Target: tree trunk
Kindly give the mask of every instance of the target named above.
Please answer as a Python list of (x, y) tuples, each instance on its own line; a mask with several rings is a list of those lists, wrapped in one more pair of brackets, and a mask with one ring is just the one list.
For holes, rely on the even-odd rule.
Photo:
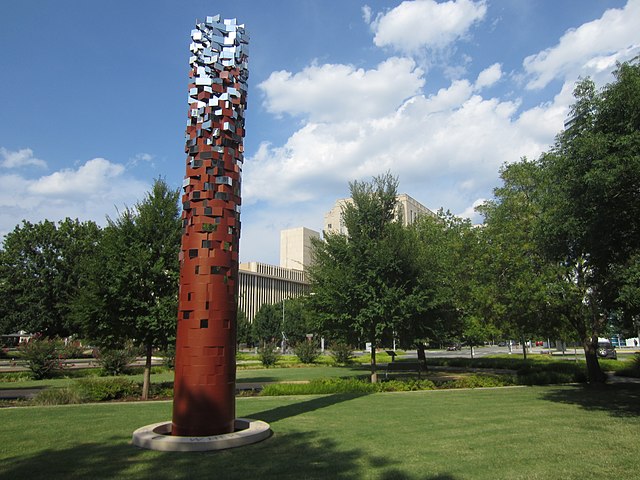
[(606, 379), (606, 375), (602, 371), (599, 364), (597, 354), (597, 348), (598, 344), (597, 337), (588, 337), (583, 340), (583, 346), (585, 353), (585, 357), (587, 369), (587, 376), (589, 384), (598, 384), (605, 383)]
[(527, 351), (526, 342), (524, 338), (521, 338), (522, 347), (523, 353), (523, 359), (526, 360), (527, 358)]
[(152, 357), (152, 346), (147, 344), (146, 349), (146, 358), (143, 376), (143, 384), (141, 400), (147, 400), (149, 392), (150, 384), (151, 369)]
[(474, 346), (472, 343), (470, 346), (470, 353), (471, 359), (474, 359)]
[(376, 346), (374, 342), (371, 342), (371, 383), (377, 383), (378, 377), (377, 379), (376, 362)]
[(417, 345), (417, 356), (419, 361), (422, 362), (426, 370), (426, 360), (425, 345), (421, 342), (420, 341)]

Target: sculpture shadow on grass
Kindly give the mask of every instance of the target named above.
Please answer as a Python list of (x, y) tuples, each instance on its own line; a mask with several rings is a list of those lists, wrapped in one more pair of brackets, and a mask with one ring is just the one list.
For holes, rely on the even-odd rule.
[(298, 402), (251, 414), (252, 418), (270, 423), (274, 422), (306, 413), (347, 401), (364, 395), (366, 394), (333, 394), (314, 397), (309, 400)]
[(577, 405), (587, 410), (600, 411), (604, 411), (615, 417), (634, 417), (640, 415), (640, 385), (636, 384), (607, 384), (603, 385), (580, 385), (558, 388), (551, 388), (542, 395), (543, 399), (555, 402)]

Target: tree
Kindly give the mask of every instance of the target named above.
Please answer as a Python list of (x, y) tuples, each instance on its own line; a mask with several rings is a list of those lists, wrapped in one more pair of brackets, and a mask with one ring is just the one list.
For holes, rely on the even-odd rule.
[(237, 326), (237, 333), (236, 337), (237, 347), (241, 344), (252, 345), (254, 341), (253, 333), (252, 328), (252, 324), (248, 320), (245, 313), (242, 310), (238, 309), (236, 322)]
[(74, 304), (76, 316), (83, 322), (87, 335), (106, 348), (114, 348), (130, 340), (143, 347), (145, 355), (143, 398), (147, 397), (149, 388), (152, 352), (156, 348), (164, 348), (175, 339), (179, 269), (178, 258), (181, 235), (178, 204), (179, 191), (170, 189), (164, 180), (158, 178), (143, 201), (137, 204), (135, 209), (125, 209), (116, 220), (109, 219), (96, 255), (87, 264), (87, 275), (84, 286)]
[(278, 304), (263, 304), (257, 312), (252, 323), (253, 329), (253, 337), (264, 345), (267, 343), (274, 343), (281, 338), (282, 332), (282, 303)]
[(409, 298), (415, 293), (416, 277), (412, 275), (413, 264), (406, 247), (406, 230), (398, 220), (394, 220), (398, 179), (388, 173), (374, 178), (370, 183), (357, 181), (350, 182), (351, 202), (346, 203), (342, 215), (348, 234), (325, 233), (325, 242), (318, 241), (314, 243), (315, 263), (310, 272), (313, 295), (311, 300), (316, 311), (320, 312), (323, 332), (333, 332), (333, 338), (340, 334), (345, 341), (366, 341), (371, 343), (371, 382), (377, 382), (376, 361), (376, 349), (385, 335), (391, 336), (411, 312), (406, 311), (416, 304)]
[(633, 285), (634, 258), (640, 251), (640, 66), (637, 59), (632, 62), (619, 65), (614, 73), (615, 81), (597, 92), (592, 80), (586, 79), (578, 84), (574, 92), (576, 99), (571, 111), (572, 119), (566, 130), (559, 135), (553, 148), (540, 159), (546, 178), (541, 233), (546, 254), (566, 267), (569, 293), (577, 302), (566, 314), (582, 340), (587, 362), (589, 381), (594, 382), (604, 381), (605, 376), (600, 370), (596, 353), (598, 336), (603, 334), (611, 315), (618, 309), (629, 308), (630, 304), (621, 291), (629, 279)]
[(414, 304), (404, 310), (410, 315), (397, 327), (400, 344), (406, 347), (416, 346), (419, 358), (426, 359), (424, 350), (425, 344), (435, 341), (449, 343), (456, 337), (460, 337), (462, 324), (456, 302), (456, 293), (460, 277), (455, 273), (460, 269), (461, 251), (459, 244), (463, 221), (447, 212), (440, 211), (434, 216), (426, 215), (418, 218), (408, 229), (409, 236), (405, 247), (410, 251), (404, 254), (413, 258), (412, 265), (416, 282), (413, 293), (404, 300)]
[(296, 344), (302, 341), (306, 341), (307, 335), (317, 333), (318, 328), (315, 313), (310, 304), (310, 297), (306, 296), (299, 296), (301, 297), (292, 298), (285, 300), (284, 304), (283, 319), (283, 330), (289, 343)]
[(65, 336), (79, 333), (79, 326), (75, 324), (70, 314), (72, 298), (77, 294), (79, 282), (83, 274), (82, 269), (84, 259), (93, 255), (101, 235), (101, 230), (93, 221), (82, 222), (68, 218), (56, 224), (48, 220), (35, 224), (24, 221), (5, 237), (3, 247), (0, 253), (0, 316), (4, 319), (3, 332), (22, 329), (35, 333), (40, 333), (46, 337)]
[(491, 291), (497, 323), (504, 332), (521, 340), (524, 356), (526, 360), (526, 341), (534, 336), (563, 330), (562, 316), (559, 311), (556, 293), (558, 289), (554, 283), (565, 283), (557, 262), (546, 259), (536, 237), (542, 212), (540, 197), (543, 190), (543, 173), (539, 163), (524, 158), (519, 162), (503, 166), (500, 173), (503, 184), (494, 190), (494, 198), (477, 209), (485, 216), (484, 227), (480, 233), (488, 253), (483, 259), (490, 272), (485, 285), (492, 285)]

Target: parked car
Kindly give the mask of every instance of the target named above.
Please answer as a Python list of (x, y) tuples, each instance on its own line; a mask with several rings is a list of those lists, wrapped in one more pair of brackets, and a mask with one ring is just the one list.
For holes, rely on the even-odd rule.
[(599, 358), (617, 359), (617, 353), (615, 349), (610, 340), (602, 338), (598, 338), (598, 343), (597, 354)]
[(455, 344), (447, 347), (447, 351), (457, 351), (461, 350), (461, 345), (459, 344)]

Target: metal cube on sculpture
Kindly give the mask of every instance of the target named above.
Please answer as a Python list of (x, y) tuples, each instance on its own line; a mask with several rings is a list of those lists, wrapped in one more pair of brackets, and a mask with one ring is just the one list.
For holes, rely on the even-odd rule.
[(209, 436), (233, 432), (235, 419), (235, 356), (241, 196), (240, 192), (243, 157), (244, 111), (246, 107), (248, 39), (244, 26), (237, 24), (235, 19), (220, 20), (219, 15), (197, 24), (191, 33), (190, 58), (189, 115), (186, 130), (186, 174), (184, 183), (182, 223), (183, 233), (180, 257), (180, 277), (172, 436)]

